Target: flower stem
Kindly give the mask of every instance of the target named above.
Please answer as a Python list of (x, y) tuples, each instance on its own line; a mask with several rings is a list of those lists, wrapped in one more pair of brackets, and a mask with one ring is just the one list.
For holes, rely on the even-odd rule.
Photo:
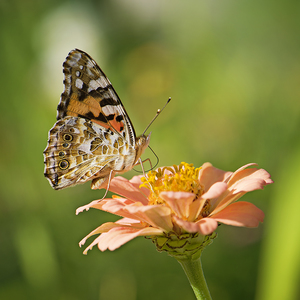
[(182, 260), (178, 260), (179, 264), (180, 263), (184, 270), (188, 278), (196, 297), (196, 299), (201, 300), (212, 300), (209, 290), (204, 276), (201, 262), (200, 257), (198, 259), (194, 260), (191, 259), (193, 258)]

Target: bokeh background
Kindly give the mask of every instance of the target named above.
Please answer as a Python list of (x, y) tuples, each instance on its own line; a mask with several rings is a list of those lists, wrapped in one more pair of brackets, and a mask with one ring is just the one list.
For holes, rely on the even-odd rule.
[[(237, 1), (211, 0), (113, 0), (109, 1), (19, 0), (0, 0), (0, 67), (1, 107), (0, 128), (1, 132), (0, 163), (0, 299), (57, 299), (61, 300), (92, 299), (110, 300), (163, 299), (195, 299), (182, 268), (174, 259), (158, 252), (149, 240), (139, 237), (114, 252), (100, 252), (96, 247), (85, 256), (77, 244), (83, 237), (102, 223), (117, 219), (107, 213), (94, 210), (75, 216), (75, 208), (103, 196), (104, 191), (91, 191), (89, 183), (60, 191), (53, 191), (43, 174), (43, 151), (46, 146), (48, 132), (55, 122), (56, 109), (63, 87), (62, 63), (70, 50), (76, 47), (89, 53), (107, 74), (122, 100), (139, 135), (157, 111), (171, 95), (171, 103), (151, 127), (152, 135), (151, 146), (159, 157), (159, 165), (171, 165), (185, 161), (199, 166), (208, 161), (219, 168), (232, 171), (249, 162), (255, 162), (272, 174), (275, 184), (244, 196), (243, 200), (252, 202), (266, 212), (265, 222), (256, 229), (248, 229), (223, 226), (218, 227), (219, 237), (203, 253), (202, 258), (204, 271), (213, 299), (231, 300), (236, 299), (299, 299), (300, 241), (299, 213), (300, 209), (300, 146), (299, 142), (300, 114), (300, 2), (296, 0)], [(138, 173), (132, 171), (124, 175), (128, 178)], [(150, 151), (144, 155), (156, 161)]]

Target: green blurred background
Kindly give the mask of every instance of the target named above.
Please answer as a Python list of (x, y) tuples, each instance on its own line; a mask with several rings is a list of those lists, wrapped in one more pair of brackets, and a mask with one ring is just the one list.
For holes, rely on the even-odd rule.
[[(243, 200), (251, 201), (266, 213), (265, 222), (256, 229), (248, 229), (223, 226), (218, 228), (219, 237), (204, 251), (202, 258), (204, 271), (213, 299), (273, 299), (299, 299), (300, 233), (299, 219), (300, 205), (299, 179), (300, 157), (299, 131), (300, 101), (300, 2), (296, 0), (237, 1), (211, 0), (151, 0), (73, 1), (51, 0), (0, 0), (0, 48), (1, 124), (0, 239), (0, 299), (57, 299), (61, 300), (92, 299), (110, 300), (161, 299), (195, 299), (181, 266), (172, 258), (158, 252), (148, 239), (137, 238), (114, 252), (100, 252), (96, 247), (85, 256), (77, 244), (83, 237), (102, 223), (117, 219), (106, 213), (94, 210), (75, 216), (75, 208), (103, 196), (104, 191), (91, 191), (89, 183), (60, 191), (53, 191), (43, 174), (43, 151), (47, 143), (48, 131), (56, 121), (56, 109), (63, 87), (62, 63), (70, 50), (76, 47), (89, 53), (103, 69), (110, 79), (122, 100), (139, 135), (157, 111), (171, 95), (172, 102), (152, 126), (151, 146), (160, 158), (160, 166), (176, 164), (185, 161), (199, 166), (208, 160), (219, 168), (232, 171), (249, 162), (255, 162), (270, 172), (276, 184), (244, 196)], [(128, 178), (138, 173), (132, 171), (126, 174)], [(151, 152), (144, 154), (155, 161)]]

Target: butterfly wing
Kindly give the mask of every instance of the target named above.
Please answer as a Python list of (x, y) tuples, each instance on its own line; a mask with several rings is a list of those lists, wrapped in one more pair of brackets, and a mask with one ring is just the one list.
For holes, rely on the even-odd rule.
[[(135, 155), (132, 147), (128, 147), (123, 138), (116, 133), (107, 131), (107, 129), (89, 120), (82, 118), (67, 116), (56, 123), (49, 133), (49, 138), (47, 147), (44, 152), (45, 162), (45, 175), (54, 189), (61, 189), (93, 179), (97, 182), (98, 187), (107, 180), (111, 171), (121, 172), (124, 166), (129, 163), (133, 163)], [(123, 160), (126, 156), (126, 161)]]
[(63, 65), (63, 72), (65, 77), (64, 84), (65, 89), (61, 96), (60, 102), (58, 106), (57, 117), (58, 120), (68, 116), (76, 116), (88, 119), (123, 136), (123, 137), (130, 145), (134, 146), (136, 135), (132, 124), (129, 117), (124, 108), (121, 101), (108, 78), (94, 60), (86, 53), (76, 48), (69, 53)]
[[(65, 88), (58, 106), (57, 115), (58, 120), (49, 133), (48, 145), (44, 152), (45, 164), (45, 175), (54, 189), (60, 189), (93, 179), (93, 185), (98, 187), (108, 179), (111, 171), (120, 173), (131, 168), (136, 160), (136, 137), (134, 129), (130, 120), (116, 92), (107, 77), (93, 59), (83, 51), (76, 49), (69, 53), (63, 65), (63, 70), (65, 77), (64, 84)], [(138, 143), (138, 149), (142, 149)]]

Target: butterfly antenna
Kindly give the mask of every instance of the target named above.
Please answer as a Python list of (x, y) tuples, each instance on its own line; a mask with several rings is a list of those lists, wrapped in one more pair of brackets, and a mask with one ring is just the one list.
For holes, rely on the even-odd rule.
[(159, 158), (154, 151), (149, 145), (148, 147), (152, 152), (155, 156), (157, 160), (156, 164), (152, 167), (151, 168), (150, 170), (152, 170), (157, 166), (159, 162)]
[(148, 125), (144, 131), (143, 134), (144, 135), (145, 133), (149, 128), (158, 116), (164, 109), (171, 100), (171, 98), (170, 96), (166, 103), (162, 109), (158, 109), (156, 114), (149, 124)]
[[(140, 164), (142, 168), (142, 171), (141, 171), (134, 169), (132, 169), (139, 173), (143, 173), (145, 177), (145, 172), (148, 172), (152, 170), (157, 166), (159, 162), (159, 158), (154, 151), (149, 145), (148, 147), (152, 152), (156, 158), (157, 161), (155, 165), (153, 166), (152, 167), (151, 161), (148, 157), (146, 160), (142, 161), (141, 160), (140, 158)], [(149, 161), (151, 168), (147, 170), (144, 170), (143, 165), (144, 162), (148, 161)]]

